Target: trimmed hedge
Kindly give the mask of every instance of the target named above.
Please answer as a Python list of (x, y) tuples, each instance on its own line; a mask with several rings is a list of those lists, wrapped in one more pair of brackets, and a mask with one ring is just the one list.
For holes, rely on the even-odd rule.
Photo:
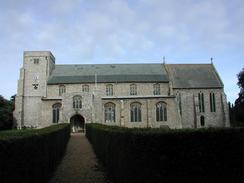
[(0, 132), (0, 182), (3, 183), (17, 182), (20, 183), (43, 183), (47, 181), (63, 156), (66, 146), (70, 136), (70, 129), (69, 124), (60, 124), (49, 127), (41, 129), (35, 130), (18, 130), (6, 131)]
[(131, 129), (119, 127), (113, 127), (96, 124), (87, 124), (86, 129), (86, 135), (91, 143), (98, 157), (108, 170), (109, 174), (114, 181), (118, 183), (133, 183), (138, 182), (142, 183), (177, 182), (216, 182), (224, 180), (224, 182), (244, 182), (244, 128), (214, 129), (198, 129), (176, 130), (154, 129)]

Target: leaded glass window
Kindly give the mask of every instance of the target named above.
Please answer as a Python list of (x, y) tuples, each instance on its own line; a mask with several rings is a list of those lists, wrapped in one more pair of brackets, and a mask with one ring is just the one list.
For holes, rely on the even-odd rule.
[(106, 95), (109, 96), (113, 96), (113, 85), (112, 84), (108, 84), (107, 86), (106, 84)]
[(74, 109), (78, 109), (82, 108), (82, 97), (80, 96), (74, 96), (73, 99), (73, 107)]
[(137, 102), (133, 103), (131, 105), (131, 111), (130, 109), (131, 113), (131, 122), (139, 122), (143, 121), (141, 119), (141, 104)]
[(154, 84), (153, 87), (153, 94), (156, 95), (160, 95), (160, 84)]
[(115, 113), (116, 115), (115, 110), (115, 104), (111, 103), (106, 103), (104, 106), (104, 110), (105, 122), (115, 122)]
[(53, 119), (53, 123), (58, 123), (59, 121), (60, 112), (61, 104), (59, 103), (57, 103), (52, 106)]
[(136, 84), (131, 84), (130, 87), (130, 95), (137, 95), (137, 88)]
[(204, 99), (204, 95), (201, 91), (198, 95), (199, 105), (199, 112), (205, 112)]
[(156, 121), (167, 121), (167, 107), (166, 103), (162, 102), (160, 102), (156, 104)]
[(209, 96), (210, 98), (210, 111), (212, 112), (216, 112), (216, 108), (215, 99), (215, 93), (211, 92)]
[(82, 91), (85, 92), (89, 92), (89, 85), (83, 85), (82, 87)]
[(59, 96), (62, 96), (63, 93), (66, 93), (66, 87), (64, 85), (60, 85), (59, 88)]

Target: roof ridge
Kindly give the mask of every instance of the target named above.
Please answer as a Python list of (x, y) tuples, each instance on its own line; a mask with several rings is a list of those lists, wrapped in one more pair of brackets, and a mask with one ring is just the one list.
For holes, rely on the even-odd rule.
[(74, 66), (78, 65), (76, 66), (83, 65), (81, 66), (86, 65), (163, 65), (163, 63), (109, 63), (107, 64), (103, 63), (89, 64), (85, 63), (83, 64), (56, 64), (56, 66)]
[(211, 65), (211, 63), (195, 63), (197, 64), (191, 63), (186, 63), (172, 64), (167, 64), (166, 62), (166, 65)]

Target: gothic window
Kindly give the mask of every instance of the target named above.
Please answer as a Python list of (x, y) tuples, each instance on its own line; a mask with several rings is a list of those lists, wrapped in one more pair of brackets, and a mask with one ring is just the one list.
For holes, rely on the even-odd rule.
[(200, 119), (200, 123), (201, 127), (204, 127), (205, 125), (205, 120), (204, 116), (201, 116)]
[(130, 108), (131, 114), (131, 122), (141, 122), (141, 104), (137, 102), (135, 102), (131, 104), (131, 110)]
[(89, 92), (89, 85), (83, 85), (82, 87), (82, 91), (85, 92)]
[(130, 95), (137, 95), (137, 88), (136, 84), (131, 84), (130, 87)]
[(82, 108), (82, 97), (77, 95), (78, 96), (74, 96), (73, 99), (73, 107), (74, 109), (78, 109)]
[(105, 122), (115, 122), (115, 104), (111, 103), (106, 103), (104, 106), (105, 110), (104, 111), (105, 115), (104, 113), (105, 117)]
[(209, 96), (210, 98), (210, 111), (212, 112), (216, 112), (215, 98), (215, 95), (212, 91)]
[(108, 84), (107, 86), (106, 84), (106, 95), (109, 96), (113, 96), (113, 85), (112, 84)]
[(160, 102), (156, 104), (156, 121), (167, 121), (167, 107), (166, 103), (162, 102)]
[(199, 107), (199, 112), (205, 112), (204, 99), (204, 95), (201, 91), (198, 95)]
[(59, 96), (62, 96), (63, 93), (66, 93), (66, 87), (64, 85), (60, 85), (59, 88)]
[(61, 104), (59, 103), (57, 103), (52, 106), (53, 119), (53, 123), (58, 123), (59, 121), (60, 112)]
[(34, 58), (33, 61), (34, 59), (34, 64), (39, 64), (39, 58)]
[(156, 95), (160, 95), (160, 84), (154, 84), (153, 87), (153, 94)]

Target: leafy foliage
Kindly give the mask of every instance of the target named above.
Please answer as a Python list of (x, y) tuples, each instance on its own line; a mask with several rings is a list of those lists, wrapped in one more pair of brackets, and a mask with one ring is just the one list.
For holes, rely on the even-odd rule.
[(70, 135), (70, 128), (68, 124), (62, 124), (36, 130), (31, 129), (21, 130), (14, 130), (4, 131), (0, 132), (0, 182), (3, 183), (15, 182), (26, 183), (45, 183), (48, 179), (56, 167), (63, 154)]
[(230, 107), (230, 116), (231, 122), (233, 126), (244, 126), (244, 68), (242, 71), (238, 73), (237, 78), (238, 78), (238, 82), (237, 84), (240, 88), (239, 96), (236, 100), (235, 102), (235, 106), (234, 107)]
[(5, 99), (0, 95), (0, 130), (2, 130), (11, 129), (13, 125), (13, 118), (14, 102), (14, 97), (13, 95), (10, 101)]
[(224, 182), (241, 182), (244, 178), (244, 156), (243, 158), (244, 149), (240, 147), (244, 146), (244, 129), (239, 128), (231, 129), (195, 129), (177, 130), (155, 129), (133, 129), (117, 127), (112, 127), (96, 124), (88, 124), (86, 127), (86, 134), (94, 149), (98, 157), (104, 164), (107, 168), (112, 179), (118, 183), (127, 183), (138, 182), (142, 183), (155, 182), (204, 182), (219, 181), (224, 180)]
[(240, 88), (244, 88), (244, 67), (241, 72), (239, 72), (237, 76), (238, 78), (238, 85)]

